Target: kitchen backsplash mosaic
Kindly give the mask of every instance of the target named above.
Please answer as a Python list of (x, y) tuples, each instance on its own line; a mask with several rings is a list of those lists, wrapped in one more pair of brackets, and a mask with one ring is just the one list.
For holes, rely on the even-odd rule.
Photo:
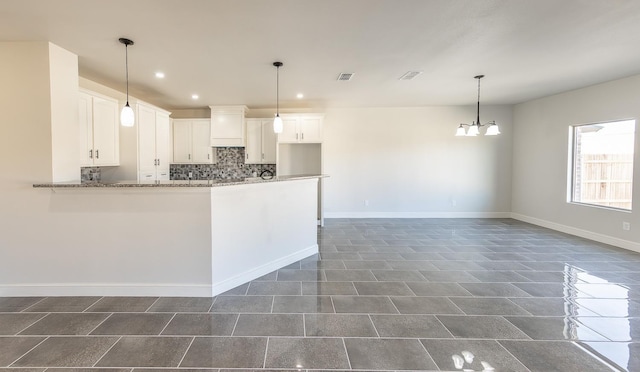
[(81, 167), (81, 182), (100, 182), (101, 180), (101, 171), (100, 167)]
[[(193, 180), (222, 179), (235, 179), (260, 176), (263, 171), (268, 170), (275, 176), (276, 168), (276, 164), (244, 164), (245, 155), (244, 148), (238, 147), (217, 147), (217, 164), (170, 164), (170, 180), (188, 180), (190, 172)], [(81, 182), (101, 182), (101, 167), (81, 167)]]
[(209, 179), (234, 179), (258, 176), (265, 170), (272, 172), (275, 176), (275, 164), (244, 164), (245, 152), (243, 147), (217, 147), (217, 164), (170, 164), (170, 180), (185, 180), (189, 179), (189, 173), (192, 172), (192, 179), (196, 180)]

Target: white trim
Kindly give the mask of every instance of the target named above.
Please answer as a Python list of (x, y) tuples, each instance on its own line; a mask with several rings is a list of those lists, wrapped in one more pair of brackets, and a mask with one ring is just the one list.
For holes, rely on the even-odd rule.
[(274, 271), (315, 254), (319, 253), (319, 248), (317, 244), (314, 245), (267, 263), (251, 269), (235, 276), (216, 283), (212, 284), (210, 295), (215, 296), (222, 293)]
[(511, 212), (327, 212), (324, 216), (325, 219), (336, 218), (511, 218)]
[(93, 283), (89, 284), (83, 283), (35, 283), (33, 284), (0, 284), (0, 297), (11, 296), (155, 296), (178, 297), (211, 297), (211, 285), (205, 284), (153, 284), (131, 283)]
[(640, 243), (639, 243), (610, 236), (581, 229), (569, 226), (516, 213), (511, 213), (511, 218), (543, 227), (588, 239), (599, 242), (615, 246), (637, 252), (640, 252)]

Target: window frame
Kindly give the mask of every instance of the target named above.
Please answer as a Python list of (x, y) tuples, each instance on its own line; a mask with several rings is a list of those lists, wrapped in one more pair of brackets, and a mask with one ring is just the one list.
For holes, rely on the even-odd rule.
[[(576, 180), (576, 150), (577, 140), (576, 129), (579, 127), (596, 125), (601, 124), (608, 124), (629, 121), (634, 121), (634, 135), (637, 131), (638, 120), (635, 118), (625, 118), (623, 119), (619, 119), (577, 124), (573, 124), (569, 126), (569, 156), (568, 171), (569, 175), (568, 179), (567, 198), (567, 203), (576, 205), (610, 210), (628, 213), (633, 213), (633, 201), (630, 209), (623, 208), (590, 203), (574, 200), (575, 196)], [(634, 145), (632, 161), (632, 168), (636, 168), (635, 160), (636, 142), (634, 137)], [(632, 178), (632, 190), (633, 188), (633, 176)]]

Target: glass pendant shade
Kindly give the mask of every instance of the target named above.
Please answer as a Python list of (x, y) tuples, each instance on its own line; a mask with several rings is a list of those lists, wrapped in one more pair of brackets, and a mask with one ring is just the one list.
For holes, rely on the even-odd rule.
[(278, 115), (276, 115), (275, 119), (274, 117), (273, 127), (274, 133), (278, 134), (283, 132), (283, 123), (282, 118)]
[(127, 102), (123, 108), (121, 112), (120, 121), (121, 119), (121, 125), (127, 127), (133, 127), (134, 125), (134, 117), (135, 117), (133, 109), (130, 106), (128, 102)]
[(490, 136), (492, 136), (500, 134), (499, 128), (497, 124), (491, 124), (487, 129), (487, 130), (485, 135)]
[(476, 124), (472, 125), (471, 125), (468, 130), (466, 136), (477, 136), (479, 133), (478, 125), (474, 125)]
[(457, 130), (455, 136), (465, 136), (466, 134), (466, 132), (463, 126), (462, 125), (457, 128)]

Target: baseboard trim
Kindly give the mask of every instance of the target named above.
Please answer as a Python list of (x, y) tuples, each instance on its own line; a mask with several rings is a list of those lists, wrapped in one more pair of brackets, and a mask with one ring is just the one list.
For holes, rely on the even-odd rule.
[(43, 296), (156, 296), (179, 297), (207, 297), (211, 296), (211, 285), (205, 284), (148, 284), (94, 283), (89, 284), (81, 283), (38, 283), (34, 284), (16, 284), (4, 285), (0, 284), (0, 297)]
[(615, 246), (637, 252), (640, 252), (640, 243), (638, 243), (585, 230), (545, 220), (516, 213), (511, 213), (511, 218), (543, 227), (562, 232), (572, 235)]
[(246, 271), (231, 278), (211, 284), (211, 291), (209, 295), (214, 296), (223, 293), (240, 285), (260, 277), (278, 269), (315, 254), (319, 253), (319, 246), (316, 244), (306, 248), (284, 257), (275, 260), (252, 269)]
[(352, 218), (356, 219), (367, 218), (511, 218), (511, 212), (332, 212), (334, 213), (329, 212), (324, 215), (324, 219), (339, 218)]

